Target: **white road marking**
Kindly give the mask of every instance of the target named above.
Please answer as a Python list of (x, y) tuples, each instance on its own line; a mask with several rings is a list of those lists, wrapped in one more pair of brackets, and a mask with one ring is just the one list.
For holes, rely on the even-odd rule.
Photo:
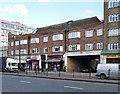
[(26, 83), (30, 83), (32, 82), (26, 81), (21, 81), (19, 82)]
[(66, 88), (78, 89), (82, 89), (84, 88), (75, 87), (67, 86), (63, 86)]

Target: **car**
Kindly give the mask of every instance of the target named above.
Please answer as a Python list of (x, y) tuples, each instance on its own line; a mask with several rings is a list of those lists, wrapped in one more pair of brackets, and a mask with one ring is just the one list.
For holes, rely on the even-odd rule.
[(96, 69), (93, 67), (87, 67), (81, 71), (83, 72), (81, 73), (96, 73)]

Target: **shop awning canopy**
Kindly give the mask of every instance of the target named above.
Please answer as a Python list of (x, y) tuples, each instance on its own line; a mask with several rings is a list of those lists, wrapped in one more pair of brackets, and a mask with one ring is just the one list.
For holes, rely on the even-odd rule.
[(116, 51), (102, 51), (101, 54), (102, 55), (115, 54), (120, 54), (120, 51), (118, 50), (114, 50)]
[(45, 62), (60, 62), (64, 60), (61, 59), (53, 59), (49, 60), (45, 60)]

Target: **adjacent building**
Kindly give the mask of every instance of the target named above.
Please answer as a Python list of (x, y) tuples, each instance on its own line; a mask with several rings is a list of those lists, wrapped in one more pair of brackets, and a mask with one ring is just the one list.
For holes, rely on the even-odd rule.
[(10, 42), (9, 48), (8, 55), (14, 57), (19, 61), (22, 66), (26, 66), (30, 69), (28, 70), (34, 70), (34, 68), (37, 64), (37, 68), (42, 70), (47, 69), (50, 71), (52, 71), (55, 69), (54, 68), (62, 70), (65, 68), (68, 71), (70, 71), (74, 69), (76, 71), (80, 71), (84, 68), (88, 66), (91, 66), (96, 67), (97, 65), (100, 61), (100, 54), (104, 47), (103, 38), (103, 22), (102, 22), (96, 17), (91, 17), (93, 18), (88, 18), (80, 20), (74, 21), (70, 21), (63, 23), (46, 27), (40, 28), (38, 28), (37, 32), (34, 34), (19, 35), (14, 38), (13, 35), (9, 34), (9, 44)]
[(120, 0), (111, 0), (107, 1), (105, 0), (104, 5), (104, 51), (102, 51), (101, 56), (101, 63), (120, 63)]
[(8, 56), (8, 44), (9, 46), (8, 39), (8, 33), (10, 33), (16, 35), (23, 34), (21, 35), (32, 33), (35, 29), (35, 28), (28, 26), (25, 25), (18, 22), (14, 22), (3, 20), (0, 19), (0, 57), (4, 57)]

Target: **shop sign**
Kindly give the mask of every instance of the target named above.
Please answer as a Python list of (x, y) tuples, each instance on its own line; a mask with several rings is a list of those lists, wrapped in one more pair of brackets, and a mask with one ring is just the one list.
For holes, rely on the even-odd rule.
[(39, 60), (39, 57), (37, 56), (31, 56), (31, 59), (34, 60)]
[(120, 55), (107, 55), (107, 58), (120, 58)]

